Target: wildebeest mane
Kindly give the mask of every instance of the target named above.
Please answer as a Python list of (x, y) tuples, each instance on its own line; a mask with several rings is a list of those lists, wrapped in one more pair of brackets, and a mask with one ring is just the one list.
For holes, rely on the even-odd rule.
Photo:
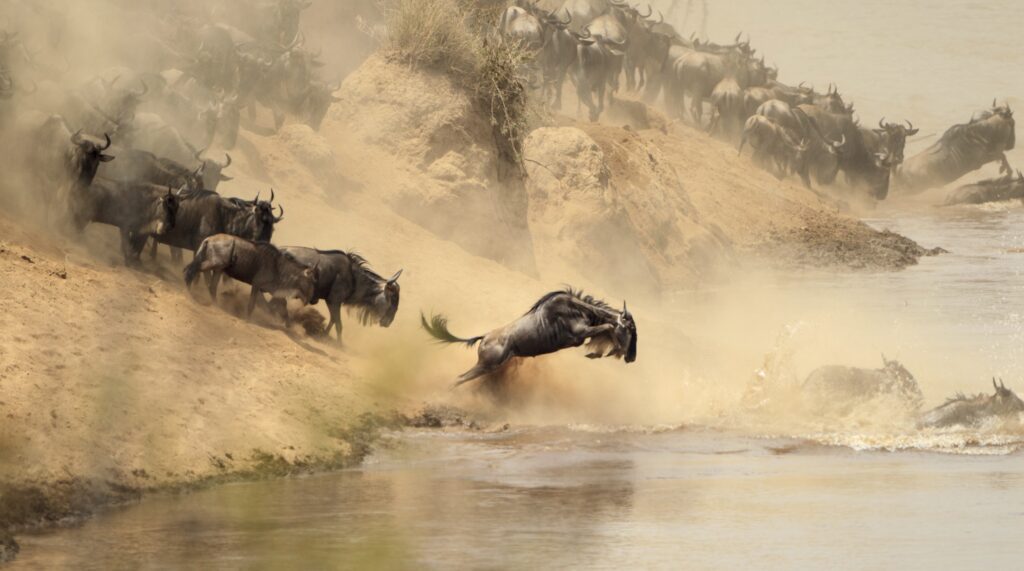
[(541, 297), (524, 315), (532, 313), (536, 311), (546, 303), (555, 297), (562, 295), (568, 295), (575, 299), (593, 307), (612, 312), (617, 311), (604, 301), (587, 294), (582, 290), (577, 290), (568, 285), (565, 289), (552, 291)]

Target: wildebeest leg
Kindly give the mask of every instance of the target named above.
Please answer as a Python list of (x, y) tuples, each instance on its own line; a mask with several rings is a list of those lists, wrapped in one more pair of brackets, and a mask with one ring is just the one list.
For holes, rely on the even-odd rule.
[(131, 267), (133, 264), (131, 232), (126, 229), (120, 229), (120, 237), (122, 253), (124, 258), (125, 265)]
[[(182, 249), (178, 248), (171, 247), (171, 257), (173, 261), (177, 262), (181, 262), (183, 257), (182, 254)], [(156, 245), (158, 244), (154, 243), (154, 253), (156, 250)]]
[(256, 286), (252, 286), (249, 301), (247, 305), (246, 316), (247, 319), (251, 318), (251, 315), (255, 306), (258, 297), (262, 294)]
[(998, 158), (1001, 162), (1000, 171), (1001, 174), (1012, 174), (1013, 172), (1011, 165), (1009, 163), (1005, 153), (1000, 153)]
[(479, 355), (478, 363), (469, 370), (459, 376), (453, 387), (457, 387), (465, 383), (497, 370), (509, 360), (512, 356), (504, 346), (492, 344), (493, 345), (481, 345), (478, 355)]
[(337, 341), (340, 345), (342, 337), (342, 323), (340, 317), (340, 310), (341, 304), (337, 303), (327, 302), (330, 318), (330, 319), (325, 329), (325, 334), (329, 334), (332, 325), (335, 326)]
[(150, 259), (156, 259), (158, 251), (158, 241), (154, 236), (152, 239), (152, 243), (150, 251)]
[(206, 273), (207, 284), (210, 296), (212, 301), (216, 303), (219, 283), (223, 272), (217, 270)]

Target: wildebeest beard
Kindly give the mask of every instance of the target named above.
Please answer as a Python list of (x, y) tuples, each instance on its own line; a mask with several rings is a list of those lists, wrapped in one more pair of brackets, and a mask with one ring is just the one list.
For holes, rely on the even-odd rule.
[(353, 258), (357, 265), (356, 287), (357, 291), (350, 303), (350, 312), (354, 312), (358, 321), (365, 326), (375, 322), (384, 327), (388, 327), (392, 323), (397, 312), (400, 296), (400, 287), (397, 282), (397, 276), (387, 280), (373, 272), (364, 266), (365, 261), (355, 255), (349, 254)]

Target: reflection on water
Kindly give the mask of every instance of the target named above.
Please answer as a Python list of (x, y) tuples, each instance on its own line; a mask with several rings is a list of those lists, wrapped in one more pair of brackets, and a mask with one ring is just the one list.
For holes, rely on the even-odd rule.
[(177, 498), (159, 498), (96, 518), (77, 530), (23, 538), (23, 555), (13, 568), (347, 568), (624, 568), (709, 569), (975, 568), (996, 563), (1017, 567), (1024, 492), (1024, 455), (994, 458), (920, 454), (856, 453), (786, 440), (756, 439), (702, 429), (653, 432), (585, 432), (551, 428), (495, 434), (411, 433), (375, 456), (362, 469), (301, 479), (232, 485)]

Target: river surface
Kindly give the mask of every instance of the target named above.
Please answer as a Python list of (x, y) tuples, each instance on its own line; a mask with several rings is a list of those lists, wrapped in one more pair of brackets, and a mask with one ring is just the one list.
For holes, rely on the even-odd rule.
[[(78, 528), (21, 537), (23, 552), (12, 568), (75, 569), (426, 568), (517, 569), (521, 568), (808, 569), (922, 568), (973, 569), (994, 564), (1015, 569), (1024, 555), (1020, 537), (1024, 515), (1024, 432), (1002, 428), (922, 432), (909, 425), (759, 424), (763, 417), (739, 413), (713, 423), (660, 426), (499, 426), (483, 431), (411, 431), (390, 435), (362, 467), (329, 475), (222, 486), (188, 495), (148, 498), (140, 504), (103, 513)], [(940, 329), (928, 342), (929, 355), (961, 354), (981, 372), (999, 368), (1010, 386), (1022, 392), (1020, 308), (1024, 306), (1024, 211), (1018, 208), (882, 216), (868, 221), (953, 250), (901, 273), (794, 277), (770, 286), (797, 294), (814, 314), (814, 300), (870, 294), (878, 301), (870, 311), (896, 320)], [(985, 377), (940, 376), (949, 367), (940, 361), (921, 385), (931, 402), (946, 397), (945, 384), (970, 392), (986, 390)]]

